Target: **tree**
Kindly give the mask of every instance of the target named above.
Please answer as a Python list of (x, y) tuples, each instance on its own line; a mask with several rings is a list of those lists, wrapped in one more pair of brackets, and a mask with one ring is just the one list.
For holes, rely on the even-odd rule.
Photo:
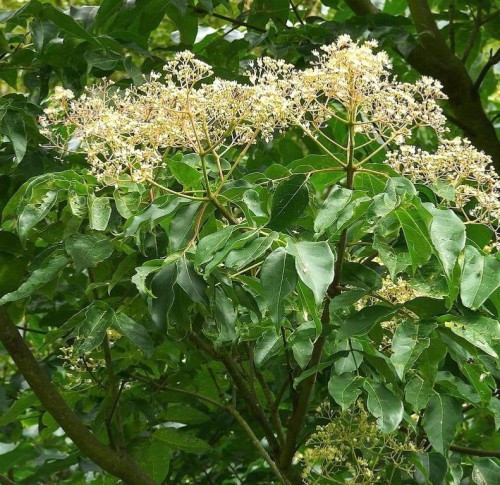
[[(393, 61), (375, 41), (378, 13), (370, 19), (372, 40), (352, 39), (366, 33), (367, 17), (337, 24), (335, 7), (322, 19), (303, 20), (304, 8), (288, 2), (252, 1), (248, 15), (235, 16), (235, 6), (227, 2), (138, 2), (134, 5), (109, 0), (95, 8), (74, 7), (67, 13), (36, 0), (0, 17), (6, 23), (5, 66), (2, 77), (14, 86), (21, 75), (25, 93), (2, 96), (3, 174), (2, 270), (0, 308), (0, 340), (4, 346), (1, 431), (0, 482), (5, 483), (213, 483), (460, 483), (496, 483), (499, 473), (498, 353), (500, 348), (499, 176), (490, 168), (491, 158), (449, 130), (441, 106), (445, 97), (439, 83), (428, 77), (399, 81), (390, 74), (407, 69), (397, 57)], [(170, 44), (166, 62), (148, 44)], [(256, 54), (264, 45), (277, 59)], [(174, 27), (181, 46), (167, 39)], [(221, 30), (229, 23), (245, 36)], [(207, 18), (211, 28), (197, 24)]]

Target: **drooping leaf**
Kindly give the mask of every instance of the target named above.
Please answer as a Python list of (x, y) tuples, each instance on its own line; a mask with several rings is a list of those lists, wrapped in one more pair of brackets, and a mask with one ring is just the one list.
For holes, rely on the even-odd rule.
[(500, 342), (500, 323), (496, 320), (483, 316), (476, 315), (469, 317), (451, 317), (450, 321), (446, 322), (446, 326), (453, 332), (493, 357), (498, 358), (497, 352), (492, 348), (491, 344), (495, 341)]
[(497, 484), (500, 478), (500, 465), (497, 460), (487, 457), (477, 457), (472, 460), (474, 465), (472, 476), (475, 483), (479, 485), (493, 485)]
[(258, 237), (249, 244), (240, 249), (233, 250), (228, 253), (225, 263), (226, 267), (238, 270), (251, 264), (264, 255), (274, 241), (273, 233), (268, 237)]
[(226, 226), (220, 230), (202, 238), (199, 243), (197, 249), (194, 262), (196, 267), (198, 267), (210, 260), (216, 252), (223, 248), (229, 240), (236, 229), (236, 226)]
[(341, 406), (343, 411), (347, 410), (351, 405), (359, 396), (361, 394), (364, 378), (363, 378), (351, 373), (342, 373), (344, 374), (336, 375), (332, 374), (328, 383), (328, 391), (335, 401)]
[(295, 265), (298, 275), (302, 282), (312, 290), (317, 305), (321, 304), (326, 294), (328, 288), (334, 277), (334, 270), (335, 258), (327, 242), (326, 241), (316, 242), (304, 241), (296, 242), (290, 241), (285, 250), (295, 258)]
[(405, 399), (408, 403), (412, 405), (414, 412), (418, 412), (426, 406), (430, 397), (432, 393), (432, 389), (429, 382), (417, 376), (408, 381), (405, 387)]
[(89, 218), (90, 228), (94, 230), (100, 231), (104, 231), (107, 227), (111, 214), (111, 207), (110, 203), (109, 198), (105, 197), (91, 197), (88, 199), (89, 209)]
[(415, 207), (399, 207), (395, 213), (401, 224), (410, 255), (413, 267), (415, 268), (429, 260), (433, 252), (433, 248), (431, 239), (429, 233), (427, 221), (422, 218), (422, 211), (418, 211)]
[(173, 450), (177, 450), (192, 453), (203, 453), (211, 450), (211, 446), (206, 442), (188, 432), (172, 428), (163, 428), (156, 431), (153, 435), (154, 440), (163, 444)]
[(151, 282), (151, 292), (153, 297), (150, 303), (150, 311), (152, 319), (158, 328), (163, 329), (166, 327), (168, 320), (168, 314), (175, 300), (174, 286), (177, 278), (177, 268), (176, 264), (169, 264), (160, 269)]
[(396, 310), (396, 309), (387, 306), (379, 305), (373, 305), (364, 308), (343, 321), (340, 329), (338, 335), (339, 338), (345, 338), (360, 335), (365, 335), (378, 323), (389, 320)]
[(257, 340), (254, 351), (254, 356), (255, 364), (259, 366), (263, 365), (266, 361), (276, 354), (283, 346), (282, 337), (276, 333), (274, 329), (266, 332)]
[(23, 159), (26, 153), (28, 142), (25, 122), (22, 116), (19, 112), (8, 110), (2, 121), (1, 130), (8, 138), (12, 144), (16, 158), (15, 165), (19, 164)]
[(422, 423), (433, 449), (442, 454), (446, 454), (455, 435), (457, 427), (463, 420), (462, 411), (460, 404), (456, 399), (447, 395), (433, 394), (430, 399), (427, 406)]
[(154, 343), (152, 339), (142, 325), (135, 321), (125, 314), (121, 312), (114, 312), (112, 319), (112, 325), (114, 329), (126, 337), (143, 352), (146, 357), (150, 357), (153, 353)]
[(395, 430), (400, 423), (403, 417), (403, 404), (399, 398), (392, 392), (380, 383), (373, 383), (369, 380), (365, 380), (363, 386), (368, 394), (367, 407), (371, 414), (377, 418), (377, 426), (384, 432), (389, 433)]
[(382, 277), (373, 269), (359, 263), (345, 261), (342, 266), (342, 272), (340, 281), (343, 286), (350, 286), (354, 288), (359, 288), (367, 291), (371, 291), (379, 289), (382, 287)]
[(274, 193), (270, 219), (267, 226), (273, 230), (282, 231), (290, 227), (302, 213), (308, 204), (309, 200), (309, 195), (306, 183), (306, 176), (301, 174), (294, 174), (279, 184)]
[(73, 348), (74, 354), (86, 353), (92, 351), (102, 343), (106, 334), (107, 330), (112, 324), (112, 320), (114, 313), (112, 309), (105, 303), (101, 301), (96, 301), (87, 308), (83, 322), (78, 327), (76, 332), (77, 338)]
[(181, 257), (177, 263), (177, 269), (178, 273), (177, 278), (177, 283), (194, 302), (201, 303), (206, 300), (206, 286), (204, 281), (195, 271), (192, 264), (188, 261), (186, 257)]
[(352, 197), (352, 191), (338, 186), (335, 186), (323, 204), (316, 217), (314, 223), (314, 228), (315, 232), (320, 234), (334, 223), (337, 219), (338, 215), (342, 209), (344, 209), (351, 199)]
[(216, 288), (215, 297), (215, 318), (219, 331), (219, 335), (216, 341), (221, 342), (234, 341), (237, 336), (236, 321), (237, 317), (237, 313), (232, 300), (227, 296), (221, 288)]
[(465, 306), (474, 310), (478, 309), (500, 285), (500, 261), (493, 256), (485, 255), (481, 255), (478, 250), (471, 246), (466, 246), (460, 288), (461, 298), (462, 302)]
[(453, 280), (454, 270), (461, 252), (464, 249), (466, 237), (465, 232), (465, 225), (455, 213), (449, 209), (445, 210), (437, 209), (426, 205), (426, 209), (432, 214), (432, 221), (430, 225), (430, 236), (446, 275), (449, 280)]
[(22, 299), (28, 297), (48, 283), (56, 278), (64, 267), (69, 263), (70, 259), (63, 250), (58, 249), (52, 253), (40, 263), (40, 265), (33, 271), (25, 282), (16, 290), (3, 296), (0, 300), (0, 305)]
[(292, 347), (292, 352), (295, 359), (299, 365), (301, 369), (304, 369), (307, 365), (311, 357), (314, 347), (312, 342), (310, 339), (307, 339), (296, 342)]
[(398, 325), (394, 334), (392, 342), (392, 354), (390, 358), (400, 379), (403, 379), (406, 372), (410, 369), (411, 365), (415, 362), (423, 350), (429, 346), (430, 342), (428, 338), (419, 339), (418, 330), (418, 326), (412, 321), (405, 321)]
[(267, 257), (262, 266), (260, 274), (260, 278), (263, 292), (262, 296), (265, 304), (269, 310), (271, 319), (275, 324), (280, 324), (284, 316), (284, 300), (287, 295), (292, 292), (297, 283), (297, 274), (293, 259), (283, 248), (278, 248)]
[(144, 441), (139, 442), (136, 447), (132, 450), (132, 455), (140, 466), (148, 473), (155, 482), (159, 485), (164, 481), (168, 473), (170, 465), (170, 461), (172, 450), (169, 443), (161, 439), (161, 433), (158, 440), (155, 432), (151, 437)]
[(0, 426), (5, 426), (10, 423), (17, 419), (24, 411), (38, 402), (38, 398), (34, 393), (29, 391), (24, 391), (18, 398), (7, 411), (3, 412), (3, 413), (0, 417)]
[(99, 263), (107, 259), (113, 252), (113, 246), (105, 236), (97, 234), (91, 234), (87, 235), (81, 234), (72, 234), (65, 242), (65, 246), (66, 250), (73, 260), (77, 271), (81, 271), (86, 268), (93, 268)]

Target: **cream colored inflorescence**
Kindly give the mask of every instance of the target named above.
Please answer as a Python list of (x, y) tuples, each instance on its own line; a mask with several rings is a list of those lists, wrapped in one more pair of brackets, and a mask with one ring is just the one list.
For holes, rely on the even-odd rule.
[(491, 158), (482, 152), (475, 149), (467, 139), (456, 138), (452, 140), (443, 140), (439, 147), (433, 154), (409, 145), (402, 146), (399, 151), (389, 153), (387, 157), (388, 163), (395, 169), (417, 183), (421, 183), (434, 188), (443, 195), (443, 201), (449, 205), (461, 211), (468, 221), (482, 223), (491, 227), (500, 236), (500, 178), (491, 165)]
[(72, 100), (69, 92), (59, 89), (41, 122), (58, 146), (65, 138), (56, 139), (62, 126), (71, 132), (73, 143), (85, 152), (93, 173), (105, 183), (114, 183), (127, 173), (135, 182), (152, 178), (155, 168), (162, 167), (165, 151), (173, 148), (200, 154), (214, 153), (222, 157), (231, 147), (251, 145), (260, 137), (268, 141), (277, 133), (293, 126), (299, 126), (309, 135), (320, 140), (324, 135), (321, 130), (329, 120), (335, 119), (345, 123), (355, 123), (357, 133), (362, 133), (370, 140), (381, 140), (385, 143), (403, 143), (417, 126), (430, 126), (440, 133), (444, 131), (444, 118), (436, 100), (443, 98), (439, 84), (425, 77), (415, 84), (401, 83), (390, 77), (391, 64), (386, 53), (373, 51), (378, 45), (373, 41), (359, 44), (344, 34), (334, 43), (315, 53), (316, 59), (310, 68), (301, 71), (282, 61), (264, 57), (255, 61), (248, 70), (249, 84), (216, 78), (208, 82), (213, 76), (212, 68), (189, 52), (178, 53), (164, 68), (165, 76), (154, 73), (141, 86), (120, 90), (110, 81), (91, 87), (78, 100)]
[[(399, 436), (395, 433), (384, 433), (378, 429), (373, 419), (365, 409), (360, 400), (349, 408), (339, 413), (332, 412), (327, 404), (320, 408), (319, 413), (326, 419), (327, 424), (317, 427), (306, 444), (307, 448), (302, 458), (305, 464), (302, 476), (305, 484), (309, 485), (325, 483), (379, 484), (388, 483), (387, 471), (393, 472), (397, 469), (408, 472), (413, 468), (406, 454), (420, 451), (406, 432), (401, 432)], [(336, 480), (339, 476), (343, 477), (343, 481)]]
[[(201, 155), (212, 154), (219, 161), (234, 147), (239, 147), (242, 154), (260, 138), (269, 141), (278, 133), (292, 127), (299, 127), (338, 162), (345, 164), (351, 148), (356, 164), (362, 165), (389, 146), (398, 148), (387, 155), (388, 164), (414, 181), (431, 185), (446, 203), (463, 211), (469, 220), (488, 224), (497, 229), (500, 210), (498, 177), (489, 167), (491, 158), (473, 148), (467, 140), (444, 141), (435, 153), (424, 152), (406, 144), (416, 128), (431, 127), (440, 138), (446, 133), (445, 119), (437, 101), (445, 98), (437, 81), (424, 77), (412, 84), (401, 82), (391, 74), (391, 62), (386, 52), (376, 52), (376, 41), (358, 42), (343, 34), (333, 43), (314, 53), (315, 59), (309, 68), (299, 70), (281, 60), (264, 57), (252, 62), (247, 70), (248, 84), (214, 77), (212, 68), (187, 51), (179, 53), (165, 65), (163, 75), (154, 73), (140, 86), (120, 90), (110, 81), (91, 87), (77, 100), (70, 91), (58, 88), (41, 122), (47, 135), (60, 147), (76, 147), (85, 152), (93, 174), (104, 184), (118, 184), (127, 178), (137, 182), (152, 181), (158, 168), (164, 167), (167, 153), (172, 149)], [(347, 147), (345, 142), (329, 138), (324, 129), (331, 120), (355, 128), (354, 146)], [(221, 163), (218, 176), (224, 177)], [(378, 142), (378, 148), (366, 149)], [(325, 148), (334, 145), (334, 152)], [(443, 186), (451, 189), (446, 193)]]

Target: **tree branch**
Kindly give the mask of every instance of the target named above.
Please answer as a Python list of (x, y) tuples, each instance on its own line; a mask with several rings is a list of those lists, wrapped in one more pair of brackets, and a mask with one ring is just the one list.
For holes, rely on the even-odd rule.
[(216, 351), (195, 333), (191, 333), (190, 338), (195, 344), (200, 349), (206, 353), (220, 360), (224, 365), (235, 385), (241, 394), (243, 399), (248, 405), (251, 413), (261, 427), (274, 455), (279, 455), (280, 446), (271, 425), (262, 408), (254, 398), (232, 357), (223, 349)]
[(294, 2), (293, 0), (289, 0), (289, 3), (296, 17), (301, 25), (305, 25), (303, 20), (301, 17), (297, 7)]
[(494, 55), (491, 49), (490, 52), (489, 59), (482, 69), (475, 82), (473, 86), (474, 92), (478, 92), (481, 85), (486, 75), (491, 67), (500, 62), (500, 47)]
[(19, 333), (16, 327), (5, 310), (0, 307), (0, 340), (14, 361), (17, 367), (45, 409), (55, 420), (79, 449), (84, 454), (104, 470), (121, 479), (128, 485), (155, 485), (154, 481), (145, 473), (129, 455), (122, 451), (115, 451), (97, 439), (69, 407), (50, 380), (41, 368)]
[(234, 25), (247, 28), (248, 30), (252, 30), (263, 33), (267, 33), (266, 29), (245, 22), (239, 19), (237, 19), (227, 16), (215, 12), (211, 12), (199, 6), (188, 5), (188, 7), (192, 9), (194, 12), (211, 16), (228, 22)]
[(459, 453), (474, 456), (489, 457), (493, 457), (500, 458), (500, 451), (494, 450), (475, 449), (456, 445), (450, 445), (450, 450)]
[[(284, 470), (289, 470), (296, 450), (298, 435), (303, 426), (304, 421), (308, 410), (312, 392), (316, 381), (316, 372), (303, 381), (300, 386), (298, 397), (287, 424), (287, 432), (285, 444), (280, 459), (280, 467)], [(337, 252), (337, 258), (334, 270), (333, 280), (329, 286), (321, 318), (323, 329), (321, 336), (315, 342), (311, 358), (309, 363), (307, 369), (311, 369), (320, 363), (321, 358), (324, 346), (327, 340), (330, 323), (329, 306), (330, 300), (341, 293), (339, 286), (342, 269), (347, 247), (347, 229), (342, 232), (338, 245)], [(346, 170), (347, 174), (346, 187), (352, 190), (354, 177), (354, 169), (353, 165), (354, 157), (354, 126), (352, 122), (349, 125), (347, 162), (348, 162)]]
[(265, 449), (247, 422), (236, 409), (233, 405), (221, 403), (207, 396), (195, 392), (156, 383), (145, 378), (139, 375), (133, 375), (139, 380), (153, 385), (157, 388), (166, 391), (175, 392), (206, 401), (221, 409), (224, 409), (230, 412), (238, 423), (249, 437), (252, 443), (280, 481), (285, 485), (289, 485), (289, 481), (283, 475)]
[(0, 474), (0, 485), (16, 485), (15, 483), (8, 478), (3, 475)]

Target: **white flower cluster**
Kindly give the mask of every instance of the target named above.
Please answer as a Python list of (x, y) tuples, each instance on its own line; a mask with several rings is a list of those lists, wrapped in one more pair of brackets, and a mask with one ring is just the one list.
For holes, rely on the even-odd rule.
[(124, 174), (136, 181), (144, 181), (152, 178), (155, 169), (163, 166), (164, 153), (171, 148), (197, 153), (202, 156), (211, 152), (218, 159), (234, 146), (248, 147), (260, 137), (268, 141), (278, 132), (293, 126), (300, 126), (307, 135), (319, 139), (326, 135), (321, 131), (327, 121), (333, 118), (350, 125), (363, 137), (364, 144), (382, 140), (383, 144), (404, 142), (416, 127), (429, 126), (441, 134), (444, 130), (444, 118), (436, 100), (444, 98), (437, 83), (426, 77), (414, 84), (402, 83), (390, 77), (391, 64), (386, 53), (373, 51), (378, 45), (373, 41), (360, 44), (344, 34), (334, 43), (315, 53), (317, 59), (309, 69), (298, 70), (283, 61), (266, 58), (259, 59), (250, 67), (248, 84), (216, 78), (208, 83), (214, 72), (209, 65), (197, 59), (189, 52), (178, 53), (164, 68), (166, 78), (154, 73), (141, 86), (120, 90), (111, 82), (89, 88), (78, 100), (71, 100), (65, 90), (56, 93), (42, 123), (56, 133), (53, 139), (69, 133), (86, 154), (93, 173), (105, 183), (117, 183)]
[(390, 152), (387, 157), (388, 163), (395, 169), (417, 183), (421, 183), (443, 191), (445, 195), (444, 202), (462, 212), (468, 221), (482, 223), (491, 227), (499, 237), (500, 219), (500, 178), (491, 165), (492, 161), (490, 157), (474, 148), (467, 139), (456, 138), (452, 140), (444, 140), (434, 153), (430, 153), (411, 146), (402, 146), (398, 152)]

